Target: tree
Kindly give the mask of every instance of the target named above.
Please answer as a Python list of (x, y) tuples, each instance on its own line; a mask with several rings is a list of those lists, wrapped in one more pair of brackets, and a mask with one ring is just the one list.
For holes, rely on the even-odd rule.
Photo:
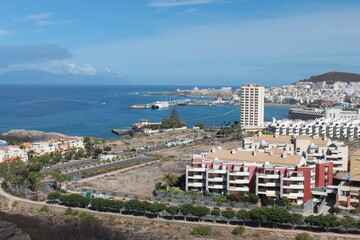
[(164, 211), (166, 209), (166, 205), (162, 203), (154, 203), (149, 206), (151, 212), (158, 215), (156, 216), (159, 217), (160, 212)]
[(292, 224), (292, 229), (296, 228), (295, 227), (295, 225), (299, 225), (303, 224), (303, 216), (300, 214), (296, 213), (292, 213), (288, 222)]
[(194, 209), (194, 206), (191, 204), (184, 204), (180, 206), (179, 209), (179, 210), (184, 216), (185, 222), (186, 220), (187, 215), (192, 214)]
[(218, 209), (213, 210), (211, 211), (211, 215), (214, 216), (214, 222), (216, 222), (218, 216), (219, 217), (221, 215), (221, 211)]
[(174, 217), (179, 211), (179, 207), (175, 206), (170, 206), (166, 208), (166, 211), (172, 215), (172, 218), (174, 218)]
[(59, 187), (61, 190), (62, 184), (62, 183), (67, 182), (71, 180), (70, 176), (63, 174), (62, 173), (60, 169), (56, 169), (58, 170), (54, 170), (51, 174), (52, 178), (54, 179), (56, 184), (56, 189), (59, 183)]
[(343, 217), (340, 222), (341, 225), (346, 229), (346, 233), (347, 233), (349, 228), (355, 228), (357, 224), (356, 220), (352, 217)]
[(108, 152), (112, 150), (113, 149), (109, 146), (107, 146), (103, 148), (103, 151)]
[(226, 210), (227, 211), (222, 211), (221, 214), (223, 217), (227, 218), (227, 224), (229, 224), (230, 220), (231, 219), (235, 217), (235, 213), (234, 211)]
[(241, 210), (237, 212), (236, 215), (236, 216), (238, 220), (242, 220), (243, 221), (243, 225), (245, 224), (245, 220), (249, 220), (250, 218), (250, 216), (249, 211), (245, 210)]
[(287, 210), (276, 206), (269, 209), (268, 217), (268, 221), (272, 222), (273, 224), (273, 229), (279, 223), (285, 223), (289, 221), (291, 216)]
[(97, 147), (94, 151), (95, 156), (101, 155), (100, 154), (104, 151), (102, 149), (98, 148)]
[(210, 213), (210, 211), (207, 207), (199, 206), (195, 206), (193, 209), (193, 215), (198, 217), (199, 221), (203, 219), (202, 218)]
[(52, 200), (52, 201), (60, 199), (61, 195), (59, 192), (52, 192), (48, 194), (47, 198), (48, 200)]
[(321, 217), (321, 226), (327, 229), (326, 230), (328, 233), (329, 228), (332, 227), (336, 227), (340, 225), (340, 222), (339, 222), (337, 217), (333, 215), (326, 215), (324, 216), (320, 215)]
[(169, 173), (165, 174), (162, 178), (162, 180), (166, 182), (167, 189), (169, 190), (169, 187), (174, 185), (177, 182), (178, 178), (177, 178), (173, 175)]
[(258, 207), (251, 210), (250, 211), (250, 219), (258, 222), (260, 228), (260, 223), (263, 222), (267, 221), (268, 219), (269, 212), (269, 208), (265, 207)]
[(178, 113), (176, 109), (176, 107), (173, 107), (170, 117), (171, 118), (175, 120), (179, 121), (179, 118)]

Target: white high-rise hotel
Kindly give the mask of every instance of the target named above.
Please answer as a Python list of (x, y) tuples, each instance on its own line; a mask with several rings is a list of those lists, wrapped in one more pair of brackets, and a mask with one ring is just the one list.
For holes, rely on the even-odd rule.
[(249, 130), (254, 130), (259, 129), (264, 127), (264, 88), (262, 85), (254, 84), (246, 84), (241, 87), (240, 102), (241, 113), (240, 116), (240, 123), (243, 128)]

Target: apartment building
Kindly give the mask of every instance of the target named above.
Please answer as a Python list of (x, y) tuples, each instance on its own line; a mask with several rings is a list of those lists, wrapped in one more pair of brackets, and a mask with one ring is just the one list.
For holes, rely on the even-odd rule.
[(313, 137), (305, 136), (293, 136), (271, 135), (267, 135), (259, 133), (252, 137), (244, 138), (243, 141), (243, 149), (249, 151), (269, 151), (272, 149), (278, 149), (291, 155), (304, 155), (308, 163), (315, 164), (321, 162), (333, 162), (333, 171), (348, 171), (348, 148), (343, 141), (332, 140), (328, 138)]
[(224, 150), (219, 148), (211, 150), (209, 153), (194, 156), (191, 166), (186, 166), (186, 191), (207, 191), (213, 193), (218, 193), (239, 194), (251, 192), (263, 197), (286, 197), (291, 201), (298, 204), (306, 203), (311, 198), (311, 188), (319, 186), (324, 186), (332, 184), (332, 163), (322, 161), (314, 164), (307, 162), (304, 156), (300, 155), (289, 155), (281, 149), (275, 149), (267, 150), (263, 152), (249, 151), (242, 149)]
[(340, 108), (327, 108), (329, 109), (325, 109), (325, 118), (340, 119), (346, 119), (359, 120), (360, 118), (360, 109), (357, 109), (352, 111), (348, 110), (344, 110)]
[(360, 175), (360, 149), (350, 155), (350, 174), (353, 175)]
[(240, 92), (240, 123), (243, 128), (249, 130), (254, 130), (264, 128), (264, 87), (261, 85), (246, 84), (241, 87)]
[(71, 137), (63, 139), (46, 141), (30, 143), (26, 143), (22, 144), (27, 151), (34, 151), (35, 155), (39, 156), (44, 154), (48, 154), (67, 151), (70, 150), (84, 149), (83, 137)]
[(360, 120), (342, 118), (338, 119), (326, 118), (318, 118), (320, 119), (304, 121), (300, 120), (290, 120), (286, 119), (282, 120), (274, 120), (268, 127), (269, 131), (273, 132), (277, 135), (292, 135), (296, 136), (300, 135), (320, 137), (341, 138), (350, 138), (348, 139), (360, 138)]
[(341, 181), (337, 187), (336, 202), (340, 207), (351, 208), (355, 208), (359, 207), (360, 200), (359, 195), (360, 197), (360, 175), (353, 175), (346, 173), (338, 173), (335, 178)]
[(28, 161), (28, 157), (27, 152), (23, 149), (16, 145), (11, 145), (7, 146), (0, 148), (0, 162), (9, 162), (19, 159), (25, 162)]

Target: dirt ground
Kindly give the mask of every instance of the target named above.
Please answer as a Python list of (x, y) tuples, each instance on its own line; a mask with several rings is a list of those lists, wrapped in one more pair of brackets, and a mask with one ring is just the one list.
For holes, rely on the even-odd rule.
[(144, 196), (151, 197), (155, 186), (155, 183), (160, 182), (164, 174), (170, 173), (176, 176), (180, 176), (185, 174), (185, 165), (190, 162), (178, 161), (166, 161), (139, 168), (123, 173), (117, 174), (87, 182), (85, 186), (97, 188), (107, 191), (129, 193), (136, 194)]
[(203, 130), (185, 129), (187, 130), (183, 130), (166, 132), (150, 134), (149, 136), (139, 135), (128, 139), (125, 137), (119, 140), (113, 141), (114, 139), (110, 142), (108, 144), (113, 147), (113, 152), (120, 152), (125, 151), (129, 149), (136, 148), (148, 145), (150, 145), (167, 141), (170, 141), (174, 139), (195, 139), (202, 138), (206, 135), (211, 136)]

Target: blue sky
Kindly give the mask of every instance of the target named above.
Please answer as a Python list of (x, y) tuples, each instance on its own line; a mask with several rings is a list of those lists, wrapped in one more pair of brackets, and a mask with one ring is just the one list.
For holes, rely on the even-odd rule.
[(342, 71), (360, 73), (360, 1), (328, 0), (297, 1), (293, 0), (117, 0), (100, 1), (96, 0), (84, 1), (14, 0), (0, 2), (0, 72), (25, 70), (46, 72), (63, 75), (119, 76), (119, 84), (122, 79), (135, 84), (214, 85), (237, 85), (250, 82), (272, 85), (288, 84), (303, 79), (330, 71)]

